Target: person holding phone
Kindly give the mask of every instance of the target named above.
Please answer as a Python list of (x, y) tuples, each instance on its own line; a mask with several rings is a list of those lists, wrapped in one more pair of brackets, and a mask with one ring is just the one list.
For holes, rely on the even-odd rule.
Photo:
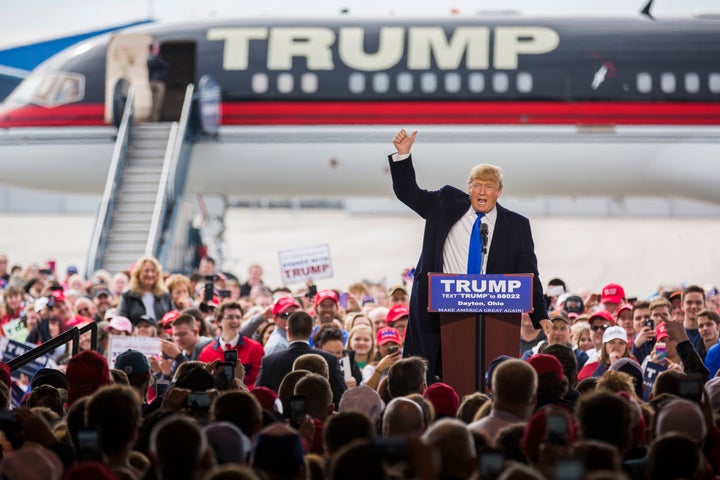
[(241, 334), (240, 330), (243, 313), (241, 305), (233, 301), (228, 301), (221, 304), (215, 313), (216, 320), (220, 327), (221, 331), (220, 335), (204, 347), (198, 357), (199, 361), (208, 363), (214, 360), (224, 360), (224, 352), (228, 350), (238, 350), (238, 361), (245, 366), (245, 385), (249, 388), (253, 387), (259, 374), (262, 359), (264, 355), (264, 350), (261, 344)]
[(317, 331), (313, 339), (316, 348), (335, 355), (338, 359), (342, 368), (344, 362), (348, 362), (349, 371), (351, 375), (351, 378), (344, 377), (348, 388), (352, 388), (358, 385), (362, 382), (362, 375), (354, 359), (355, 352), (351, 351), (345, 350), (343, 346), (343, 337), (342, 330), (334, 324), (325, 324)]
[(382, 378), (386, 376), (391, 366), (402, 358), (402, 341), (399, 332), (395, 329), (391, 327), (386, 327), (379, 330), (376, 335), (377, 354), (371, 363), (364, 368), (363, 373), (363, 384), (368, 386), (376, 390)]

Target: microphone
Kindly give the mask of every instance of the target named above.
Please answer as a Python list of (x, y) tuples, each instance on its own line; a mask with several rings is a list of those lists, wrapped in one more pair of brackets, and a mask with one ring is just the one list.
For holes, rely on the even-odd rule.
[(483, 254), (487, 254), (488, 233), (488, 225), (484, 223), (482, 223), (480, 227), (480, 231), (483, 247)]

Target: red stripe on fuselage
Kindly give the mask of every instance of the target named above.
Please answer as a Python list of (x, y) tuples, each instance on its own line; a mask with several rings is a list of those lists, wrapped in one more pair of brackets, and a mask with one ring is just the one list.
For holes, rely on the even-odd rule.
[[(526, 124), (547, 125), (610, 125), (720, 125), (720, 103), (706, 103), (576, 102), (430, 102), (424, 101), (392, 102), (290, 102), (226, 102), (222, 106), (222, 124), (227, 125), (295, 125), (414, 124), (493, 124), (516, 125)], [(26, 106), (0, 112), (0, 128), (104, 125), (104, 104), (73, 104), (52, 108)]]

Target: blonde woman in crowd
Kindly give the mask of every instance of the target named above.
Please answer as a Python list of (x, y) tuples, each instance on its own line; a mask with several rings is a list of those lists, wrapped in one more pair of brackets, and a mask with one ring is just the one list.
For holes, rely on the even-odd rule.
[(171, 310), (171, 299), (162, 282), (162, 269), (157, 259), (151, 256), (142, 256), (136, 262), (130, 279), (129, 288), (122, 294), (118, 310), (118, 315), (129, 318), (133, 323), (143, 315), (148, 315), (157, 321), (162, 318), (164, 314)]

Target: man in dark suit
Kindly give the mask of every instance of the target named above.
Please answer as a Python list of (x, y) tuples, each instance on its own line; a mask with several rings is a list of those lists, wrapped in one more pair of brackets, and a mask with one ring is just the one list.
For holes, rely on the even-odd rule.
[(409, 135), (402, 129), (393, 140), (397, 153), (388, 156), (394, 191), (397, 198), (426, 220), (422, 251), (416, 269), (411, 296), (409, 321), (403, 351), (405, 356), (420, 355), (428, 360), (429, 384), (434, 375), (442, 378), (439, 314), (427, 312), (428, 298), (427, 274), (436, 272), (464, 274), (468, 272), (468, 258), (471, 231), (478, 214), (482, 213), (482, 223), (488, 226), (488, 244), (487, 255), (483, 255), (480, 272), (490, 274), (534, 273), (533, 311), (530, 315), (536, 329), (548, 331), (551, 327), (539, 278), (533, 240), (528, 219), (497, 204), (502, 192), (502, 171), (497, 167), (485, 164), (474, 167), (470, 172), (467, 192), (446, 185), (437, 191), (427, 191), (418, 187), (410, 153), (417, 131)]
[(277, 392), (285, 375), (290, 372), (296, 359), (302, 355), (310, 353), (322, 356), (328, 364), (329, 380), (333, 394), (333, 401), (337, 409), (341, 398), (347, 387), (343, 375), (340, 370), (337, 357), (327, 352), (310, 347), (309, 340), (313, 327), (313, 319), (305, 311), (296, 311), (290, 315), (287, 321), (287, 334), (289, 342), (289, 348), (266, 356), (262, 360), (260, 371), (255, 385), (268, 387)]

